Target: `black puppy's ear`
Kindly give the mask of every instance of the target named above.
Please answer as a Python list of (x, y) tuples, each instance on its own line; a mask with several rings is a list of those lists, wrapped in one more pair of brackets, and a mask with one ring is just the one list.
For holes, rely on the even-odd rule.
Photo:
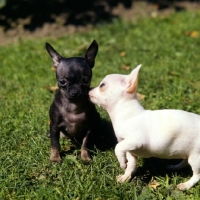
[(91, 68), (93, 68), (95, 63), (95, 58), (97, 54), (98, 50), (98, 42), (97, 44), (96, 40), (92, 40), (94, 41), (91, 43), (83, 57), (84, 57)]
[(62, 59), (62, 56), (58, 54), (55, 50), (50, 44), (46, 42), (45, 46), (47, 51), (51, 57), (53, 61), (54, 67), (57, 68), (58, 64), (59, 64), (61, 59)]

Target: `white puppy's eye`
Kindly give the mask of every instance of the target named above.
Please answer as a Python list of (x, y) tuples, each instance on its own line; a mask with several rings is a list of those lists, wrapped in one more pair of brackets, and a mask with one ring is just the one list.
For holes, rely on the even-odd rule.
[(101, 83), (99, 87), (101, 88), (106, 85), (104, 84), (106, 83)]

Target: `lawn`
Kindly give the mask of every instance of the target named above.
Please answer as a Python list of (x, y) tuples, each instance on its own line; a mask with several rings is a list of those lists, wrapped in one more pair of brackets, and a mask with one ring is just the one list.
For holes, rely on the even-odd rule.
[[(51, 164), (49, 160), (50, 142), (47, 136), (49, 129), (49, 120), (48, 113), (49, 107), (54, 97), (54, 93), (48, 88), (56, 86), (55, 73), (52, 69), (52, 62), (44, 47), (45, 42), (48, 41), (59, 52), (67, 57), (72, 56), (82, 55), (92, 40), (96, 39), (99, 44), (99, 50), (93, 72), (92, 86), (97, 86), (105, 75), (112, 73), (118, 73), (127, 74), (139, 64), (143, 65), (140, 71), (138, 92), (146, 96), (140, 102), (147, 109), (160, 109), (167, 108), (182, 109), (200, 114), (200, 11), (186, 11), (168, 15), (164, 17), (146, 18), (131, 22), (115, 19), (113, 23), (97, 25), (89, 31), (64, 36), (57, 39), (48, 38), (33, 40), (26, 40), (7, 46), (0, 46), (0, 149), (0, 199), (50, 199), (103, 200), (107, 199), (114, 200), (173, 199), (200, 199), (200, 183), (188, 191), (180, 191), (175, 187), (179, 183), (187, 180), (192, 176), (190, 167), (178, 172), (169, 172), (165, 170), (165, 165), (180, 161), (155, 159), (139, 159), (137, 173), (131, 182), (120, 184), (116, 183), (115, 177), (122, 172), (116, 159), (112, 146), (103, 151), (97, 147), (93, 153), (93, 163), (84, 163), (76, 157), (80, 150), (76, 148), (69, 151), (70, 145), (66, 140), (61, 140), (62, 150), (68, 152), (63, 158), (62, 165)], [(107, 114), (103, 109), (97, 108), (102, 117), (110, 123)], [(102, 132), (102, 137), (105, 143), (109, 143), (106, 135)]]

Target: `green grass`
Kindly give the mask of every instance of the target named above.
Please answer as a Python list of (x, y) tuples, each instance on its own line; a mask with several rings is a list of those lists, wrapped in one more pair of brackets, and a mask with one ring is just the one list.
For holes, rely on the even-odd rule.
[[(188, 12), (174, 13), (164, 18), (148, 18), (139, 20), (135, 22), (125, 22), (121, 20), (116, 20), (111, 24), (100, 24), (88, 32), (77, 33), (71, 36), (67, 35), (56, 40), (49, 38), (22, 41), (5, 47), (0, 46), (0, 60), (1, 64), (0, 71), (0, 199), (77, 199), (82, 200), (89, 199), (102, 200), (106, 199), (117, 200), (136, 199), (140, 200), (147, 199), (200, 199), (200, 183), (188, 191), (178, 191), (175, 185), (189, 179), (191, 175), (191, 170), (187, 169), (177, 173), (167, 173), (164, 169), (165, 164), (172, 161), (153, 159), (139, 159), (137, 176), (129, 183), (117, 184), (115, 178), (118, 174), (122, 172), (114, 154), (113, 148), (103, 152), (97, 149), (94, 153), (93, 162), (88, 164), (84, 163), (77, 158), (80, 149), (75, 149), (64, 157), (62, 165), (54, 165), (49, 162), (50, 141), (46, 136), (49, 130), (48, 123), (48, 109), (55, 95), (45, 88), (56, 85), (55, 74), (51, 69), (52, 62), (44, 47), (46, 41), (52, 44), (59, 53), (66, 56), (82, 55), (88, 45), (95, 38), (99, 44), (99, 51), (93, 73), (92, 86), (96, 86), (106, 74), (115, 73), (127, 74), (139, 64), (144, 65), (140, 71), (138, 92), (146, 96), (140, 103), (147, 109), (158, 109), (167, 108), (182, 109), (200, 114), (200, 12)], [(154, 180), (161, 184), (155, 189), (149, 187), (148, 183)], [(107, 113), (98, 108), (102, 117), (109, 120)], [(66, 140), (62, 140), (62, 149), (70, 147)], [(185, 33), (197, 31), (197, 38)], [(125, 64), (131, 68), (127, 71), (121, 67)], [(125, 52), (126, 56), (120, 56), (121, 52)]]

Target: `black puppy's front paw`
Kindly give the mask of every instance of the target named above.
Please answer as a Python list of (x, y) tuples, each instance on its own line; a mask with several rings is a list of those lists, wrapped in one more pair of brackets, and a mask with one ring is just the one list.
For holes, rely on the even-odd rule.
[(50, 161), (53, 162), (61, 163), (61, 161), (60, 152), (58, 150), (51, 148), (50, 157)]
[(81, 148), (81, 158), (84, 162), (85, 161), (91, 162), (92, 160), (92, 159), (88, 151), (89, 150), (87, 150), (83, 148)]

